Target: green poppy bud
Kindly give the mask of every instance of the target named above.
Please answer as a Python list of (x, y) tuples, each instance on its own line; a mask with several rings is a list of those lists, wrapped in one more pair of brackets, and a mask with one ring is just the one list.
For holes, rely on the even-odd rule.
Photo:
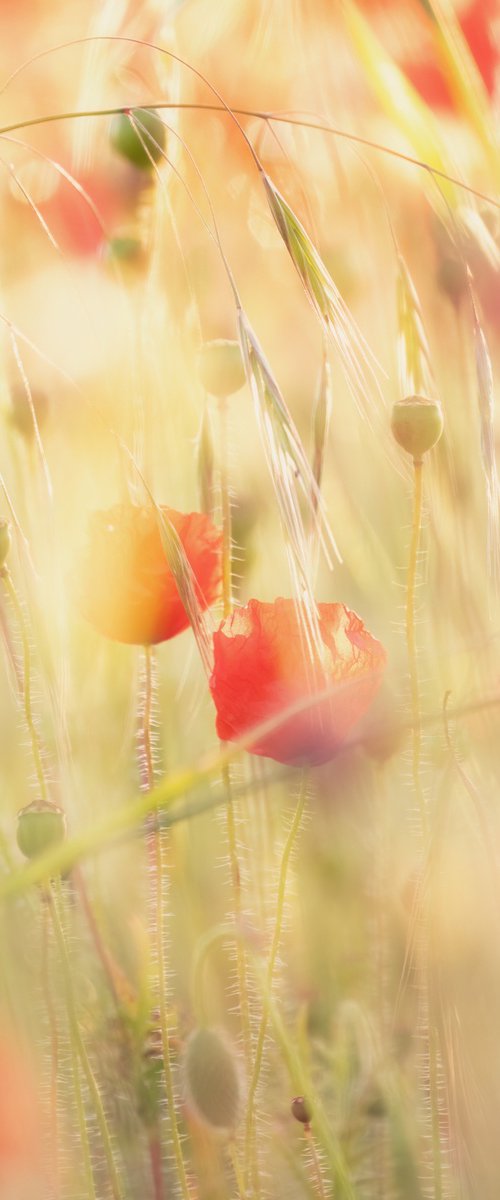
[(223, 399), (240, 390), (245, 381), (245, 371), (239, 342), (222, 339), (217, 339), (206, 343), (201, 348), (198, 355), (198, 368), (200, 380), (208, 392), (219, 399)]
[(64, 840), (66, 832), (66, 822), (63, 810), (50, 803), (34, 802), (21, 810), (18, 815), (17, 840), (19, 848), (24, 856), (29, 859), (35, 858), (49, 848)]
[(189, 1101), (199, 1116), (207, 1125), (219, 1130), (229, 1130), (235, 1127), (239, 1118), (241, 1102), (241, 1086), (239, 1069), (235, 1051), (222, 1033), (206, 1028), (197, 1028), (190, 1037), (186, 1047), (184, 1067), (187, 1094)]
[(392, 410), (391, 427), (394, 436), (399, 445), (411, 455), (415, 461), (420, 461), (423, 455), (437, 443), (443, 431), (443, 416), (441, 406), (437, 401), (428, 399), (420, 395), (413, 395), (395, 403)]
[(139, 108), (130, 110), (134, 124), (126, 111), (116, 114), (112, 120), (110, 130), (110, 141), (116, 152), (137, 168), (144, 171), (151, 171), (154, 165), (164, 154), (166, 143), (166, 128), (156, 109)]

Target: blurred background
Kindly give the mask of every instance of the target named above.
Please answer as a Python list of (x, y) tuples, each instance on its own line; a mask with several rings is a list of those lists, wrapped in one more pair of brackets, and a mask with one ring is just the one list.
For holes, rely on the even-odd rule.
[[(89, 517), (125, 499), (144, 504), (147, 486), (157, 502), (187, 513), (208, 505), (215, 523), (222, 521), (221, 480), (227, 468), (232, 506), (235, 602), (293, 595), (286, 539), (248, 385), (227, 401), (228, 460), (224, 467), (219, 406), (200, 380), (197, 351), (205, 341), (237, 338), (237, 309), (223, 256), (312, 464), (325, 347), (331, 370), (331, 418), (323, 436), (321, 490), (342, 561), (331, 570), (320, 555), (315, 598), (347, 603), (388, 650), (387, 684), (350, 745), (310, 776), (308, 813), (294, 853), (274, 995), (285, 1034), (271, 1020), (256, 1111), (260, 1190), (242, 1190), (228, 1146), (198, 1115), (182, 1081), (185, 1046), (199, 1019), (191, 975), (201, 943), (235, 916), (225, 817), (212, 811), (172, 827), (165, 850), (169, 1009), (176, 1094), (192, 1199), (257, 1196), (497, 1200), (500, 1184), (497, 1119), (500, 1096), (499, 815), (498, 708), (487, 703), (500, 693), (498, 417), (495, 407), (499, 362), (499, 176), (500, 15), (496, 0), (274, 0), (72, 3), (22, 0), (3, 7), (0, 46), (0, 317), (1, 513), (14, 528), (9, 564), (29, 637), (32, 702), (53, 802), (65, 808), (71, 837), (131, 800), (139, 789), (136, 738), (144, 703), (143, 651), (106, 640), (81, 617), (76, 599)], [(2, 925), (4, 1038), (19, 1125), (30, 1138), (12, 1137), (0, 1104), (0, 1178), (7, 1200), (36, 1196), (87, 1197), (71, 1066), (72, 1037), (60, 957), (37, 888), (5, 904)], [(83, 911), (66, 879), (63, 910), (80, 1022), (102, 1095), (125, 1197), (162, 1195), (146, 1152), (147, 1124), (140, 1101), (145, 1011), (154, 1006), (143, 849), (138, 835), (88, 858), (82, 867), (101, 933), (133, 996), (115, 1012)], [(240, 931), (246, 941), (254, 1045), (265, 1000), (254, 960), (266, 965), (275, 917), (279, 866), (299, 786), (297, 773), (248, 755), (233, 770), (241, 878)], [(423, 391), (443, 405), (444, 435), (424, 464), (424, 515), (417, 575), (417, 643), (423, 725), (421, 774), (431, 833), (422, 847), (412, 774), (411, 715), (404, 617), (414, 488), (411, 461), (390, 435), (391, 406), (406, 394)], [(213, 707), (194, 638), (189, 630), (156, 649), (155, 777), (217, 754)], [(5, 588), (1, 608), (2, 836), (4, 877), (20, 868), (15, 814), (36, 797), (26, 715), (26, 656), (19, 619)], [(362, 403), (352, 396), (335, 337), (327, 339), (273, 217), (261, 179), (264, 170), (306, 230), (376, 361)], [(210, 1025), (225, 1030), (244, 1075), (233, 950), (214, 938), (205, 977)], [(165, 126), (165, 148), (153, 169), (139, 169), (113, 145), (113, 109), (156, 107)], [(316, 1147), (289, 1113), (298, 1078), (306, 1081), (320, 1106)], [(113, 1195), (102, 1159), (88, 1082), (82, 1085), (98, 1198)], [(161, 1097), (164, 1185), (176, 1195), (171, 1120)], [(56, 1111), (58, 1179), (47, 1165)], [(56, 1011), (60, 1054), (55, 1071), (52, 1009)], [(244, 1119), (230, 1139), (241, 1151)]]

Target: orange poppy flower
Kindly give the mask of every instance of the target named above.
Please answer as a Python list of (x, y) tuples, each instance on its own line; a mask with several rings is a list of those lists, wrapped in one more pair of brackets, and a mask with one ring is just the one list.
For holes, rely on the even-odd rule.
[[(154, 508), (119, 503), (109, 510), (96, 512), (91, 516), (88, 542), (78, 577), (78, 603), (83, 616), (103, 635), (115, 641), (133, 644), (154, 644), (171, 639), (189, 626), (189, 620), (165, 554)], [(221, 578), (221, 534), (205, 514), (196, 512), (185, 514), (163, 506), (161, 511), (175, 528), (198, 585), (198, 597), (201, 608), (206, 609), (219, 597)]]
[(319, 628), (322, 645), (313, 661), (306, 651), (298, 607), (292, 599), (278, 599), (271, 604), (253, 600), (224, 620), (214, 636), (214, 665), (210, 686), (217, 712), (217, 734), (223, 740), (237, 740), (257, 726), (302, 700), (331, 688), (331, 694), (305, 710), (291, 717), (280, 727), (258, 738), (251, 746), (252, 753), (266, 756), (288, 765), (317, 764), (331, 759), (352, 728), (369, 707), (379, 687), (386, 659), (382, 645), (368, 633), (359, 617), (340, 603), (318, 604)]

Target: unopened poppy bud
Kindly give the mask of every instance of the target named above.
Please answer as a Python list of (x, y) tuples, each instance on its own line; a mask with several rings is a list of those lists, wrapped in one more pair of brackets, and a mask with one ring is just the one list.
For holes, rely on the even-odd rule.
[(26, 858), (32, 859), (51, 847), (64, 840), (66, 831), (66, 822), (63, 810), (51, 803), (34, 802), (21, 810), (18, 815), (17, 838), (19, 849)]
[(189, 1101), (199, 1117), (208, 1125), (219, 1130), (230, 1130), (237, 1124), (240, 1113), (241, 1101), (241, 1087), (239, 1067), (235, 1051), (222, 1033), (206, 1028), (197, 1028), (189, 1038), (186, 1048), (184, 1065), (187, 1095)]
[(125, 112), (117, 113), (113, 118), (110, 129), (110, 140), (114, 150), (139, 170), (151, 171), (155, 163), (163, 156), (166, 143), (166, 128), (156, 109), (138, 108), (131, 110), (131, 117)]
[(304, 1096), (297, 1096), (292, 1100), (291, 1107), (291, 1112), (296, 1121), (305, 1126), (311, 1125), (312, 1114), (308, 1102)]
[(394, 436), (399, 445), (417, 461), (437, 443), (443, 431), (443, 416), (441, 406), (437, 401), (428, 399), (420, 395), (413, 395), (394, 403), (391, 420), (391, 428)]
[(217, 339), (206, 343), (201, 348), (198, 355), (198, 368), (201, 381), (208, 392), (219, 399), (223, 399), (239, 391), (245, 382), (245, 371), (239, 342), (222, 339)]
[(10, 550), (12, 540), (10, 523), (3, 517), (0, 521), (0, 571), (4, 566)]

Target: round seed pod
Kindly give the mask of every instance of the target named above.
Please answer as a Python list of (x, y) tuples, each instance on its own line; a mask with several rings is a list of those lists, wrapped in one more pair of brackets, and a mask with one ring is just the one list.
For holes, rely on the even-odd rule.
[(204, 344), (199, 351), (198, 358), (198, 370), (200, 379), (207, 391), (214, 396), (220, 399), (224, 399), (240, 390), (245, 381), (245, 371), (240, 346), (236, 340), (216, 339)]
[(4, 566), (10, 550), (12, 540), (10, 523), (3, 517), (0, 521), (0, 571)]
[(214, 1129), (221, 1131), (234, 1129), (238, 1121), (241, 1103), (241, 1084), (239, 1067), (234, 1049), (223, 1034), (213, 1029), (199, 1028), (191, 1034), (186, 1047), (184, 1065), (187, 1098), (201, 1120)]
[(309, 1126), (311, 1122), (312, 1116), (308, 1102), (304, 1096), (297, 1096), (292, 1100), (291, 1107), (291, 1112), (296, 1121), (305, 1126)]
[(166, 143), (166, 128), (156, 109), (138, 108), (130, 110), (137, 129), (130, 119), (127, 111), (118, 113), (113, 117), (110, 128), (110, 141), (116, 152), (137, 168), (144, 171), (151, 171), (154, 165), (164, 154)]
[(412, 395), (394, 404), (391, 419), (391, 428), (394, 436), (399, 445), (417, 461), (437, 443), (443, 431), (443, 416), (441, 406), (438, 402), (419, 395)]
[(33, 442), (35, 435), (35, 424), (33, 414), (34, 412), (39, 429), (45, 425), (49, 410), (49, 401), (46, 393), (37, 388), (31, 389), (31, 403), (24, 386), (20, 385), (14, 387), (11, 392), (11, 407), (8, 417), (10, 423), (16, 431), (28, 442)]
[(66, 822), (63, 810), (53, 804), (38, 802), (34, 802), (21, 810), (18, 815), (17, 842), (22, 853), (27, 859), (32, 859), (51, 847), (64, 840), (66, 832)]

